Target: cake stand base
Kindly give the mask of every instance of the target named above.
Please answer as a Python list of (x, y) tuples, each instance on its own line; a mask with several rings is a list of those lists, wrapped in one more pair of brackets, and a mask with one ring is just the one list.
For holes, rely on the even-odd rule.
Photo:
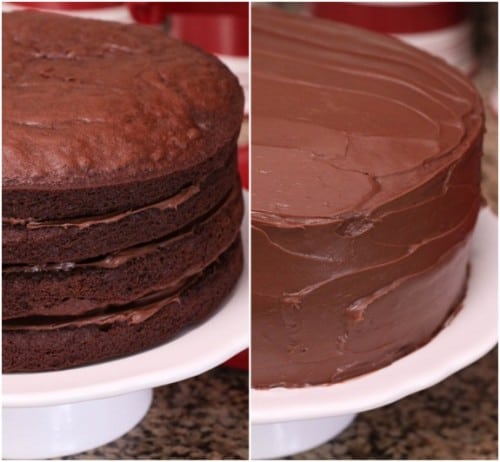
[(10, 459), (38, 459), (59, 457), (89, 450), (107, 443), (126, 433), (142, 420), (150, 406), (152, 401), (152, 389), (147, 389), (108, 398), (58, 405), (37, 407), (9, 408), (3, 408), (3, 432), (2, 436), (3, 452), (3, 458)]
[(316, 447), (335, 437), (351, 424), (356, 414), (306, 420), (264, 424), (253, 424), (251, 430), (251, 455), (252, 459), (261, 459), (280, 458)]

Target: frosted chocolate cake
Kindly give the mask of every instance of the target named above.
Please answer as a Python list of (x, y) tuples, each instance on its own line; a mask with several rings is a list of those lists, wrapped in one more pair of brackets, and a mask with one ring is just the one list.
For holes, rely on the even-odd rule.
[(255, 7), (252, 20), (252, 293), (252, 375), (254, 387), (297, 386), (335, 383), (381, 368), (430, 341), (461, 305), (467, 286), (470, 241), (480, 205), (480, 160), (482, 151), (483, 117), (480, 97), (469, 81), (447, 64), (391, 38), (344, 25)]

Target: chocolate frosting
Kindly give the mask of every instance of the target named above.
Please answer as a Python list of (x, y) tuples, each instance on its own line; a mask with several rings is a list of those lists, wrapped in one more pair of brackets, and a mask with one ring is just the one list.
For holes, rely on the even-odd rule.
[(331, 22), (287, 14), (255, 6), (252, 18), (252, 356), (253, 386), (260, 387), (332, 383), (376, 369), (427, 342), (436, 333), (459, 303), (465, 287), (469, 238), (480, 206), (480, 162), (483, 121), (480, 97), (469, 81), (443, 62), (391, 38)]
[(126, 25), (30, 11), (3, 14), (3, 186), (7, 189), (37, 189), (97, 186), (143, 180), (185, 170), (211, 157), (237, 135), (240, 127), (243, 99), (237, 79), (214, 57), (169, 37), (158, 29), (135, 25)]
[[(150, 243), (133, 246), (129, 248), (116, 251), (100, 257), (83, 261), (55, 263), (46, 263), (35, 265), (4, 265), (2, 269), (3, 273), (17, 273), (21, 272), (28, 273), (70, 271), (76, 268), (86, 268), (91, 267), (109, 269), (115, 269), (136, 258), (146, 256), (175, 241), (183, 241), (188, 235), (192, 235), (198, 225), (202, 225), (210, 220), (224, 209), (228, 204), (232, 205), (238, 198), (242, 194), (238, 184), (238, 188), (233, 188), (227, 196), (217, 206), (215, 211), (203, 216), (191, 223), (186, 228)], [(102, 222), (102, 220), (113, 219), (119, 215), (92, 220), (87, 220), (80, 222), (74, 220), (68, 223), (53, 225), (56, 226), (89, 226), (91, 223)], [(152, 205), (147, 208), (160, 208), (172, 207), (181, 200), (181, 195), (177, 195), (171, 200), (166, 200), (161, 203)], [(181, 194), (185, 196), (198, 193), (197, 187), (189, 187)], [(39, 223), (43, 226), (50, 226), (46, 223)], [(239, 233), (239, 228), (237, 228), (235, 234)]]
[(205, 264), (191, 267), (180, 276), (163, 287), (157, 288), (153, 291), (144, 295), (133, 301), (123, 304), (109, 304), (99, 307), (95, 307), (89, 312), (85, 306), (72, 306), (69, 313), (62, 310), (53, 310), (50, 315), (25, 317), (7, 320), (3, 322), (3, 330), (8, 331), (16, 330), (37, 331), (60, 329), (69, 327), (76, 328), (92, 325), (101, 326), (117, 322), (122, 323), (137, 324), (145, 321), (169, 304), (181, 302), (182, 293), (202, 279), (211, 267), (215, 266), (223, 254), (238, 241), (239, 231), (233, 241), (214, 258)]
[(96, 312), (79, 317), (44, 317), (22, 318), (5, 321), (3, 325), (3, 330), (8, 331), (47, 331), (66, 328), (78, 328), (90, 325), (102, 326), (117, 322), (132, 325), (144, 322), (161, 309), (171, 303), (180, 303), (180, 291), (186, 289), (192, 284), (199, 280), (199, 277), (191, 276), (176, 282), (168, 287), (123, 306), (109, 305)]
[[(216, 260), (236, 239), (239, 234), (242, 209), (241, 200), (241, 190), (238, 183), (216, 208), (181, 230), (156, 241), (111, 253), (100, 258), (83, 261), (49, 264), (4, 266), (4, 293), (9, 296), (4, 297), (3, 316), (4, 323), (13, 319), (42, 317), (48, 319), (61, 316), (80, 316), (101, 310), (108, 305), (125, 305), (152, 292), (171, 286), (172, 280), (176, 281), (198, 273)], [(43, 287), (37, 285), (31, 290), (39, 295), (34, 298), (17, 291), (16, 284), (20, 282), (25, 292), (29, 288), (24, 285), (25, 279), (7, 279), (5, 275), (18, 276), (23, 273), (27, 278), (40, 278)], [(89, 271), (95, 270), (108, 272), (112, 281), (111, 286), (106, 289), (100, 289), (101, 278), (108, 278), (100, 272), (97, 279), (91, 279)], [(133, 273), (141, 283), (138, 287), (120, 281), (120, 277), (127, 277)], [(182, 259), (182, 263), (172, 267), (163, 263), (167, 259), (174, 261)], [(140, 260), (147, 267), (146, 273), (142, 273)], [(79, 278), (83, 275), (90, 277), (83, 284)], [(55, 285), (43, 285), (43, 281), (50, 282)], [(182, 252), (182, 248), (187, 249), (187, 255)], [(196, 248), (196, 254), (189, 255)], [(218, 244), (212, 246), (210, 240)], [(75, 294), (74, 286), (79, 287)]]
[(182, 204), (200, 192), (200, 187), (197, 185), (190, 185), (173, 196), (153, 204), (148, 205), (135, 210), (130, 210), (125, 212), (102, 215), (103, 216), (77, 218), (64, 220), (56, 220), (38, 221), (33, 219), (15, 218), (3, 217), (3, 223), (14, 225), (22, 225), (29, 229), (52, 228), (64, 228), (75, 227), (80, 229), (84, 229), (94, 225), (114, 223), (132, 215), (140, 213), (147, 210), (154, 209), (162, 211), (169, 209), (175, 209)]

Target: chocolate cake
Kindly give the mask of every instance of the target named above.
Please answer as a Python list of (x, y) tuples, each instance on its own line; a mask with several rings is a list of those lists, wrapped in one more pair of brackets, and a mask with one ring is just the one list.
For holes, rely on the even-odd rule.
[(4, 13), (3, 17), (3, 372), (47, 371), (92, 363), (142, 351), (161, 344), (186, 327), (205, 318), (216, 309), (235, 284), (242, 270), (242, 246), (239, 235), (243, 206), (236, 161), (237, 140), (243, 113), (243, 95), (236, 78), (214, 57), (184, 43), (168, 38), (163, 31), (151, 28), (80, 19), (35, 12)]
[(443, 62), (391, 38), (345, 25), (254, 7), (252, 21), (252, 351), (253, 387), (298, 386), (335, 383), (381, 368), (427, 343), (440, 331), (461, 304), (467, 285), (470, 240), (480, 205), (480, 163), (484, 122), (480, 97), (468, 79)]

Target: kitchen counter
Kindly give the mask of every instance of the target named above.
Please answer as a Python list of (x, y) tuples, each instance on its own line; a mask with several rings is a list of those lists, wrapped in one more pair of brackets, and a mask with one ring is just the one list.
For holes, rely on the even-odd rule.
[(482, 460), (497, 459), (497, 363), (498, 353), (496, 348), (479, 361), (437, 385), (387, 406), (360, 414), (351, 426), (335, 439), (315, 449), (296, 455), (288, 459), (341, 459), (345, 460), (360, 459), (408, 459), (419, 460), (432, 459), (449, 460), (478, 459)]
[[(337, 438), (315, 449), (296, 455), (290, 459), (449, 459), (497, 459), (497, 363), (498, 353), (495, 349), (479, 361), (431, 388), (379, 409), (360, 414), (352, 425)], [(247, 444), (248, 433), (247, 416), (247, 380), (246, 373), (221, 367), (192, 379), (156, 389), (152, 407), (141, 424), (121, 438), (109, 444), (69, 459), (246, 459), (248, 455)]]
[(248, 459), (248, 380), (247, 373), (233, 369), (219, 367), (197, 377), (156, 389), (152, 406), (143, 421), (127, 434), (115, 441), (99, 448), (66, 459)]

